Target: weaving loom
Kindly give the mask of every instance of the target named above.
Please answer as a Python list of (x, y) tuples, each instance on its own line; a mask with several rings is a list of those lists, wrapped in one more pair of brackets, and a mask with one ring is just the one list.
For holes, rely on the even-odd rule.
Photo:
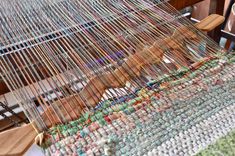
[[(228, 132), (234, 127), (235, 119), (233, 111), (235, 100), (234, 96), (235, 57), (233, 53), (228, 53), (205, 35), (204, 31), (210, 31), (224, 21), (223, 16), (213, 15), (199, 23), (194, 25), (168, 3), (164, 1), (144, 0), (132, 0), (128, 1), (120, 0), (54, 0), (50, 1), (44, 0), (33, 1), (27, 0), (13, 0), (11, 1), (2, 1), (0, 6), (1, 38), (0, 75), (20, 104), (20, 106), (31, 123), (22, 129), (29, 127), (31, 133), (37, 132), (36, 142), (44, 149), (45, 155), (177, 155), (193, 155), (213, 141), (212, 139), (205, 143), (201, 140), (204, 133), (210, 133), (213, 126), (215, 132), (222, 127), (227, 119), (231, 118), (231, 123), (223, 134)], [(211, 134), (219, 136), (216, 132)], [(195, 142), (201, 144), (196, 146)], [(213, 123), (212, 119), (217, 122)]]

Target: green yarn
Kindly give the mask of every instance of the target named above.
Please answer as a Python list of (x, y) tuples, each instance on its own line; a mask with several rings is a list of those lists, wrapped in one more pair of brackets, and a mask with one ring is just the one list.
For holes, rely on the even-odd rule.
[(68, 135), (69, 137), (69, 134), (67, 130), (65, 131), (66, 130), (62, 131), (63, 136), (67, 137)]
[[(108, 114), (113, 112), (113, 110), (110, 106), (108, 109), (107, 107)], [(107, 115), (106, 113), (105, 115)]]
[(83, 116), (86, 122), (87, 119), (88, 121), (89, 116), (89, 112), (88, 112), (83, 115)]
[(120, 111), (122, 111), (126, 108), (125, 105), (122, 104), (118, 106)]
[[(127, 105), (131, 105), (135, 104), (137, 100), (135, 99), (131, 99), (133, 100), (128, 101)], [(124, 106), (126, 104), (125, 102)]]
[(79, 125), (80, 124), (83, 124), (86, 120), (84, 117), (80, 117), (78, 120)]
[(108, 110), (104, 109), (103, 108), (102, 113), (105, 115), (109, 113)]
[(68, 125), (63, 125), (62, 128), (63, 131), (67, 131), (65, 130), (69, 129)]
[(72, 127), (77, 127), (78, 123), (79, 124), (78, 120), (74, 120), (76, 121), (71, 121), (70, 124)]
[(78, 125), (78, 129), (81, 130), (83, 129), (83, 126), (82, 125)]
[(106, 102), (105, 100), (102, 106), (102, 108), (106, 108), (110, 107), (111, 103), (111, 101), (107, 100)]
[(95, 116), (97, 120), (103, 118), (103, 113), (102, 112), (98, 112), (94, 114), (96, 115)]
[(93, 123), (94, 122), (97, 120), (95, 115), (94, 115), (90, 117), (90, 119)]
[(98, 123), (103, 126), (107, 124), (104, 118), (100, 119), (99, 118)]
[(69, 130), (68, 128), (68, 133), (71, 135), (73, 135), (77, 133), (78, 129), (79, 128), (70, 128)]

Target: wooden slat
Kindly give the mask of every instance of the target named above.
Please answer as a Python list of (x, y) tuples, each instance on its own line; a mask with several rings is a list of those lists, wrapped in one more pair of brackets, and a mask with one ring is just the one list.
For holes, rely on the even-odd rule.
[(0, 138), (0, 156), (16, 156), (23, 155), (32, 144), (34, 142), (34, 138), (35, 138), (37, 134), (36, 132), (30, 124), (18, 128), (12, 129), (1, 133)]
[(216, 27), (220, 25), (224, 22), (225, 18), (222, 16), (215, 14), (211, 14), (211, 15), (207, 17), (198, 23), (194, 25), (196, 26), (196, 27), (201, 30), (207, 32), (211, 31), (216, 28)]

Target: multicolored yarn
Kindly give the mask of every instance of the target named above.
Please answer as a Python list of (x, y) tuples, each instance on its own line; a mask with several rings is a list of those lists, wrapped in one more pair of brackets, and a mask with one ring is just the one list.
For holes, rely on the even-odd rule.
[(46, 155), (140, 155), (138, 156), (147, 155), (192, 155), (197, 153), (220, 137), (225, 135), (235, 127), (235, 112), (233, 110), (235, 106), (235, 56), (231, 54), (226, 56), (221, 56), (218, 58), (212, 58), (208, 60), (199, 68), (185, 68), (166, 76), (159, 80), (148, 83), (146, 87), (136, 92), (137, 98), (134, 94), (120, 99), (120, 103), (114, 103), (111, 101), (106, 101), (100, 104), (94, 111), (88, 112), (77, 120), (64, 125), (59, 125), (52, 128), (48, 131), (49, 137), (43, 145)]

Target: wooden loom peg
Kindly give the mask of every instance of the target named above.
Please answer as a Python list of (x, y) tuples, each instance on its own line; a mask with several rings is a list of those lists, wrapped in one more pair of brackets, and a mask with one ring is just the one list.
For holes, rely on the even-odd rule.
[(223, 16), (216, 14), (212, 14), (208, 16), (202, 20), (198, 23), (195, 24), (196, 27), (201, 30), (207, 32), (211, 31), (218, 26), (224, 22), (225, 18)]

